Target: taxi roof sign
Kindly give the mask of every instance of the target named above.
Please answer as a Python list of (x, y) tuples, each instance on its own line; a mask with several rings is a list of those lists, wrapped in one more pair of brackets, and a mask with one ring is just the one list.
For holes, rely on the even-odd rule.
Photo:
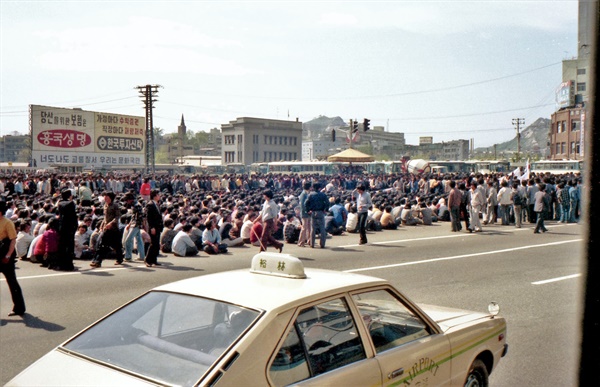
[(286, 254), (262, 252), (253, 257), (250, 271), (254, 273), (298, 279), (303, 279), (307, 277), (304, 271), (304, 267), (299, 258)]

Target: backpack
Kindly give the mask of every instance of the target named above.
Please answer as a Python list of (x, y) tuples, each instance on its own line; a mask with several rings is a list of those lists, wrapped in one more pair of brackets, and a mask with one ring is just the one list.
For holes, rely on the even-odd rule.
[(525, 201), (523, 197), (519, 192), (515, 192), (513, 196), (513, 201), (514, 205), (519, 206), (523, 206), (525, 203)]

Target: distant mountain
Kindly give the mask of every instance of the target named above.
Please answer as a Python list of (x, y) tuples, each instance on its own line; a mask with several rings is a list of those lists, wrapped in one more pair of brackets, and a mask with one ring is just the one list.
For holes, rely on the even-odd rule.
[[(548, 150), (548, 136), (551, 125), (551, 120), (546, 118), (538, 118), (536, 121), (521, 131), (521, 153), (527, 153), (545, 155)], [(512, 140), (502, 143), (496, 145), (496, 152), (517, 152), (517, 143), (516, 132), (515, 136)], [(483, 148), (476, 148), (474, 152), (489, 150), (490, 146)]]
[(309, 132), (313, 134), (322, 133), (329, 127), (338, 127), (347, 125), (343, 119), (339, 116), (330, 118), (325, 116), (320, 116), (309, 121), (303, 123), (303, 132)]

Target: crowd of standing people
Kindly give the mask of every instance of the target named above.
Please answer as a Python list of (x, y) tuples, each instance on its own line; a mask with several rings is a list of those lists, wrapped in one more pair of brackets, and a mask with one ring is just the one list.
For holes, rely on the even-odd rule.
[(577, 222), (581, 215), (581, 175), (543, 175), (524, 178), (518, 174), (449, 174), (441, 175), (387, 174), (368, 175), (352, 174), (333, 176), (287, 174), (203, 176), (120, 174), (115, 172), (107, 175), (91, 174), (12, 175), (0, 177), (0, 246), (1, 268), (11, 292), (14, 306), (11, 315), (24, 315), (25, 304), (15, 273), (15, 261), (20, 260), (33, 262), (52, 270), (75, 271), (74, 260), (89, 260), (91, 268), (100, 268), (105, 259), (113, 259), (116, 266), (133, 260), (134, 254), (149, 267), (162, 265), (158, 260), (161, 253), (172, 253), (178, 256), (195, 256), (202, 252), (210, 255), (227, 253), (231, 247), (254, 245), (262, 252), (272, 247), (281, 253), (285, 243), (324, 249), (328, 237), (357, 232), (359, 244), (368, 244), (367, 231), (378, 231), (448, 221), (452, 232), (462, 232), (462, 222), (468, 232), (481, 232), (485, 225), (498, 222), (520, 228), (524, 222), (535, 224), (534, 233), (547, 232), (544, 221)]

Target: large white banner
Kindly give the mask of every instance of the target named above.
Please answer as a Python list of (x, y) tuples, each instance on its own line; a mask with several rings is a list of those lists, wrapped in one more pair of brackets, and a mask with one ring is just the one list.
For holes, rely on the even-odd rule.
[(30, 112), (32, 143), (32, 154), (34, 166), (41, 168), (64, 166), (76, 166), (100, 168), (113, 166), (126, 167), (141, 167), (145, 165), (145, 121), (144, 117), (86, 111), (78, 109), (72, 109), (34, 105), (30, 105)]

